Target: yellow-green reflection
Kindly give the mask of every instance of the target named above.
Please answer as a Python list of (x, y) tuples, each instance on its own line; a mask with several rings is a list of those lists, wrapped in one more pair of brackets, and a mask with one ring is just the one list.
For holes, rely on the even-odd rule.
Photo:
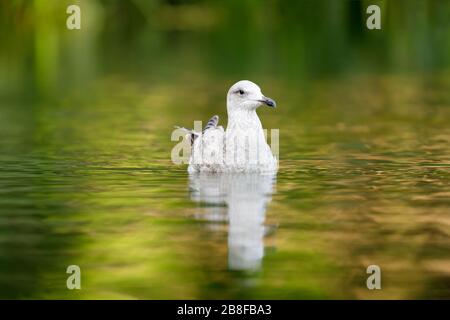
[[(361, 27), (366, 1), (273, 1), (263, 4), (253, 1), (188, 2), (182, 5), (153, 1), (90, 1), (79, 1), (86, 19), (81, 31), (65, 30), (65, 1), (11, 1), (2, 3), (0, 24), (2, 47), (0, 51), (0, 176), (0, 296), (7, 298), (291, 298), (449, 298), (449, 227), (448, 212), (450, 88), (448, 14), (450, 7), (447, 1), (382, 1), (384, 30), (373, 34)], [(256, 81), (280, 106), (275, 110), (259, 110), (265, 128), (279, 128), (281, 165), (265, 215), (265, 224), (274, 228), (263, 239), (265, 250), (260, 268), (249, 272), (230, 270), (227, 223), (212, 226), (206, 219), (196, 219), (209, 211), (208, 203), (193, 201), (186, 168), (170, 163), (172, 125), (189, 126), (216, 113), (225, 119), (225, 94), (229, 86), (242, 77)], [(366, 266), (377, 263), (383, 270), (382, 290), (375, 292), (365, 289)], [(66, 290), (67, 265), (78, 264), (82, 271), (82, 291)]]

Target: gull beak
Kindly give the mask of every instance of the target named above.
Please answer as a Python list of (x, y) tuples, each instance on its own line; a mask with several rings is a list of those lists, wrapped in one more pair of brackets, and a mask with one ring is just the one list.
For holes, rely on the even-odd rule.
[(274, 108), (276, 107), (276, 103), (273, 99), (263, 96), (261, 100), (258, 100), (262, 103), (270, 107)]

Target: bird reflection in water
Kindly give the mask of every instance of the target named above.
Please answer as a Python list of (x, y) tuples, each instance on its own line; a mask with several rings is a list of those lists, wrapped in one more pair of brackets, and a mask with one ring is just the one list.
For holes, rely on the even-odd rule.
[(228, 222), (228, 269), (233, 270), (256, 270), (260, 268), (264, 253), (264, 237), (269, 229), (264, 225), (266, 208), (270, 202), (275, 182), (275, 174), (267, 174), (247, 173), (245, 174), (193, 174), (189, 175), (190, 187), (190, 196), (193, 201), (206, 205), (204, 214), (196, 216), (200, 219), (208, 221), (214, 225), (218, 225)]

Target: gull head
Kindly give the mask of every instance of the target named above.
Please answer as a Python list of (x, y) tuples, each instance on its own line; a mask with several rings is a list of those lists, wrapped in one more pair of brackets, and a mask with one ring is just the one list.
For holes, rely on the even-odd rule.
[(240, 109), (243, 110), (254, 110), (260, 106), (264, 105), (275, 108), (277, 103), (274, 100), (263, 95), (259, 86), (252, 82), (247, 80), (243, 80), (234, 84), (229, 90), (227, 96), (227, 107), (228, 111), (232, 111)]

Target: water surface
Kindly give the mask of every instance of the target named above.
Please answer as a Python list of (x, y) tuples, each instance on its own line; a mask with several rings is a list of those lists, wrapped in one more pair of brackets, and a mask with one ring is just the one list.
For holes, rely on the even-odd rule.
[[(214, 87), (209, 80), (165, 82), (122, 76), (100, 78), (81, 92), (75, 89), (56, 99), (11, 99), (1, 116), (0, 199), (1, 296), (11, 298), (126, 298), (134, 299), (191, 298), (450, 298), (449, 202), (450, 152), (448, 73), (430, 76), (352, 75), (297, 84), (264, 80), (259, 81), (265, 93), (277, 99), (278, 109), (259, 109), (264, 128), (280, 128), (280, 170), (276, 176), (188, 176), (186, 166), (170, 163), (170, 150), (176, 143), (169, 140), (173, 125), (189, 126), (216, 113), (225, 121), (224, 99), (229, 80), (217, 78)], [(82, 271), (82, 291), (69, 291), (65, 286), (67, 265), (78, 264)], [(382, 272), (382, 291), (369, 291), (366, 287), (366, 267), (372, 264), (380, 265)]]
[[(377, 1), (381, 7), (382, 30), (366, 29), (368, 1), (350, 0), (190, 1), (116, 1), (80, 0), (82, 29), (66, 30), (68, 0), (0, 1), (0, 75), (0, 298), (127, 299), (253, 298), (288, 299), (450, 298), (450, 0), (411, 0)], [(258, 112), (265, 129), (280, 129), (280, 169), (276, 176), (238, 175), (188, 176), (185, 165), (174, 165), (169, 158), (176, 142), (169, 140), (175, 125), (191, 127), (196, 119), (205, 121), (217, 113), (226, 126), (225, 94), (230, 86), (243, 78), (259, 83), (264, 93), (277, 101), (277, 108), (260, 108)], [(66, 269), (70, 265), (81, 266), (81, 290), (66, 289)], [(382, 273), (381, 290), (367, 290), (367, 266), (378, 265)]]

